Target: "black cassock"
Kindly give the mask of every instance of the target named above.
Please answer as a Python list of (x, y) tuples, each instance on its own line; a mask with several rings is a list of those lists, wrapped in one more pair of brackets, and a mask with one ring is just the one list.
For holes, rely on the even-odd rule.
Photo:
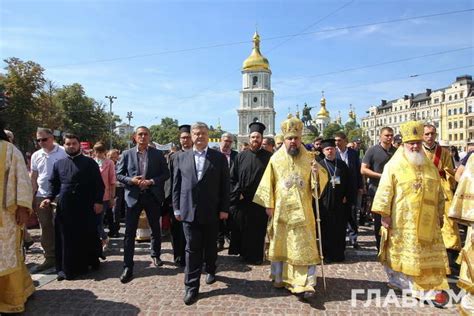
[(329, 176), (329, 181), (323, 191), (319, 200), (321, 223), (322, 245), (324, 258), (330, 261), (339, 262), (344, 260), (346, 229), (347, 220), (349, 215), (349, 201), (343, 202), (344, 197), (348, 198), (350, 196), (349, 191), (351, 187), (350, 182), (350, 172), (344, 161), (337, 159), (333, 161), (324, 159), (319, 162), (328, 172)]
[(250, 150), (244, 151), (238, 154), (231, 170), (231, 209), (232, 217), (231, 240), (229, 250), (229, 254), (240, 254), (248, 263), (255, 263), (263, 260), (266, 230), (268, 219), (265, 208), (252, 202), (254, 196), (272, 154), (263, 149), (254, 152)]
[(65, 272), (67, 278), (71, 278), (88, 271), (89, 266), (94, 268), (98, 267), (101, 253), (101, 244), (97, 229), (96, 216), (94, 210), (94, 203), (102, 203), (104, 192), (104, 186), (98, 164), (92, 159), (81, 154), (74, 157), (68, 157), (55, 162), (50, 180), (51, 186), (51, 198), (57, 197), (57, 206), (55, 220), (55, 238), (56, 270)]

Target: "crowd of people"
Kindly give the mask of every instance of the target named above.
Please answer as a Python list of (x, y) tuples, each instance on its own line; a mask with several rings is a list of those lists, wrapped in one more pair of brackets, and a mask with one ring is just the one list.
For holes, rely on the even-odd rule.
[(109, 238), (118, 238), (122, 220), (125, 226), (123, 268), (119, 280), (124, 284), (133, 280), (135, 243), (141, 213), (145, 211), (150, 231), (150, 254), (152, 263), (158, 268), (164, 264), (161, 258), (163, 218), (169, 218), (174, 262), (184, 268), (184, 303), (190, 305), (198, 300), (202, 270), (206, 273), (206, 285), (216, 282), (218, 252), (224, 250), (227, 241), (229, 255), (239, 256), (246, 264), (259, 265), (269, 259), (272, 283), (306, 299), (314, 295), (318, 265), (344, 261), (346, 247), (360, 248), (358, 241), (358, 225), (373, 221), (378, 257), (387, 274), (389, 287), (396, 290), (410, 290), (412, 295), (421, 300), (432, 300), (438, 307), (446, 304), (447, 275), (459, 275), (458, 285), (466, 291), (460, 308), (467, 313), (474, 312), (474, 252), (472, 248), (474, 219), (474, 171), (473, 144), (469, 144), (468, 153), (462, 160), (456, 151), (437, 142), (436, 126), (413, 121), (401, 125), (401, 135), (394, 135), (392, 127), (380, 129), (379, 143), (363, 152), (360, 138), (350, 142), (343, 132), (336, 132), (331, 139), (316, 138), (312, 144), (302, 144), (304, 125), (300, 118), (290, 117), (281, 123), (281, 135), (264, 138), (266, 126), (259, 122), (249, 124), (249, 137), (238, 152), (232, 149), (235, 140), (231, 133), (222, 134), (219, 148), (209, 148), (209, 127), (203, 122), (179, 126), (179, 149), (164, 153), (153, 146), (149, 128), (140, 125), (134, 132), (134, 147), (121, 153), (114, 149), (108, 150), (102, 142), (94, 144), (91, 157), (81, 152), (81, 140), (77, 135), (65, 134), (60, 147), (49, 128), (38, 128), (35, 138), (40, 149), (32, 154), (28, 166), (23, 155), (13, 144), (13, 134), (0, 129), (0, 201), (4, 201), (0, 210), (0, 313), (22, 312), (27, 299), (35, 290), (24, 260), (24, 249), (32, 241), (25, 226), (33, 211), (39, 220), (44, 261), (30, 272), (37, 272), (55, 268), (58, 280), (69, 280), (100, 267), (100, 261), (106, 259)]

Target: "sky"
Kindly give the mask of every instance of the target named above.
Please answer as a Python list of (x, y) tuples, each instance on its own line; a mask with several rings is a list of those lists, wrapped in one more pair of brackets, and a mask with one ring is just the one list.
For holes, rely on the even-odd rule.
[(253, 34), (257, 28), (261, 38), (261, 52), (269, 60), (272, 73), (272, 89), (275, 95), (276, 127), (285, 118), (289, 110), (293, 113), (305, 103), (314, 108), (311, 115), (317, 114), (323, 90), (331, 116), (335, 118), (340, 110), (343, 121), (347, 119), (350, 103), (360, 119), (369, 107), (380, 104), (380, 99), (393, 100), (406, 94), (423, 92), (427, 88), (435, 89), (449, 86), (457, 76), (474, 73), (474, 1), (462, 0), (343, 0), (308, 0), (197, 1), (105, 0), (0, 0), (0, 59), (14, 57), (39, 63), (45, 70), (45, 77), (60, 87), (78, 82), (84, 86), (87, 95), (108, 104), (105, 96), (116, 96), (112, 111), (126, 121), (126, 112), (133, 111), (132, 126), (158, 124), (164, 116), (175, 118), (181, 124), (203, 121), (215, 127), (219, 122), (224, 130), (238, 133), (239, 92), (242, 88), (242, 64), (251, 52)]

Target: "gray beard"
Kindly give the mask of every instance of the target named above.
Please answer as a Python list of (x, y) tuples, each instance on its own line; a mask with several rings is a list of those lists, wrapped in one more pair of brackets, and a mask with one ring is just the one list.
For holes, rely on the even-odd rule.
[(421, 152), (412, 152), (408, 150), (405, 150), (405, 156), (408, 161), (411, 165), (418, 166), (419, 166), (423, 165), (425, 160), (424, 159), (425, 157), (424, 152), (420, 151)]
[(289, 155), (294, 157), (298, 155), (300, 151), (299, 148), (289, 148), (287, 151)]

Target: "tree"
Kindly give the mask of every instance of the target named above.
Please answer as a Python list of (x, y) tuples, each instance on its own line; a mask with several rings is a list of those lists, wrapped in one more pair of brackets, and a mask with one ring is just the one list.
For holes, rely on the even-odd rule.
[(3, 61), (8, 65), (4, 69), (8, 71), (5, 76), (0, 77), (0, 85), (9, 93), (10, 99), (8, 108), (5, 111), (5, 116), (9, 118), (6, 123), (6, 127), (14, 132), (16, 143), (21, 150), (25, 151), (34, 149), (33, 139), (37, 127), (40, 122), (37, 116), (40, 110), (37, 98), (42, 91), (46, 81), (44, 77), (44, 69), (38, 64), (31, 61), (24, 62), (17, 58), (10, 58)]
[(152, 138), (152, 140), (160, 144), (165, 144), (170, 143), (179, 144), (179, 136), (178, 121), (174, 119), (169, 117), (164, 117), (166, 118), (162, 118), (161, 123), (157, 125), (150, 126), (150, 130)]
[(119, 118), (110, 114), (104, 110), (104, 105), (91, 98), (86, 96), (84, 89), (79, 83), (75, 83), (58, 89), (55, 95), (56, 101), (64, 114), (63, 119), (63, 130), (78, 135), (82, 140), (94, 143), (100, 140), (108, 145), (111, 135), (111, 128)]
[(337, 123), (333, 123), (335, 122), (328, 124), (328, 125), (323, 131), (323, 137), (326, 139), (333, 138), (335, 133), (340, 131), (342, 130), (341, 126)]

